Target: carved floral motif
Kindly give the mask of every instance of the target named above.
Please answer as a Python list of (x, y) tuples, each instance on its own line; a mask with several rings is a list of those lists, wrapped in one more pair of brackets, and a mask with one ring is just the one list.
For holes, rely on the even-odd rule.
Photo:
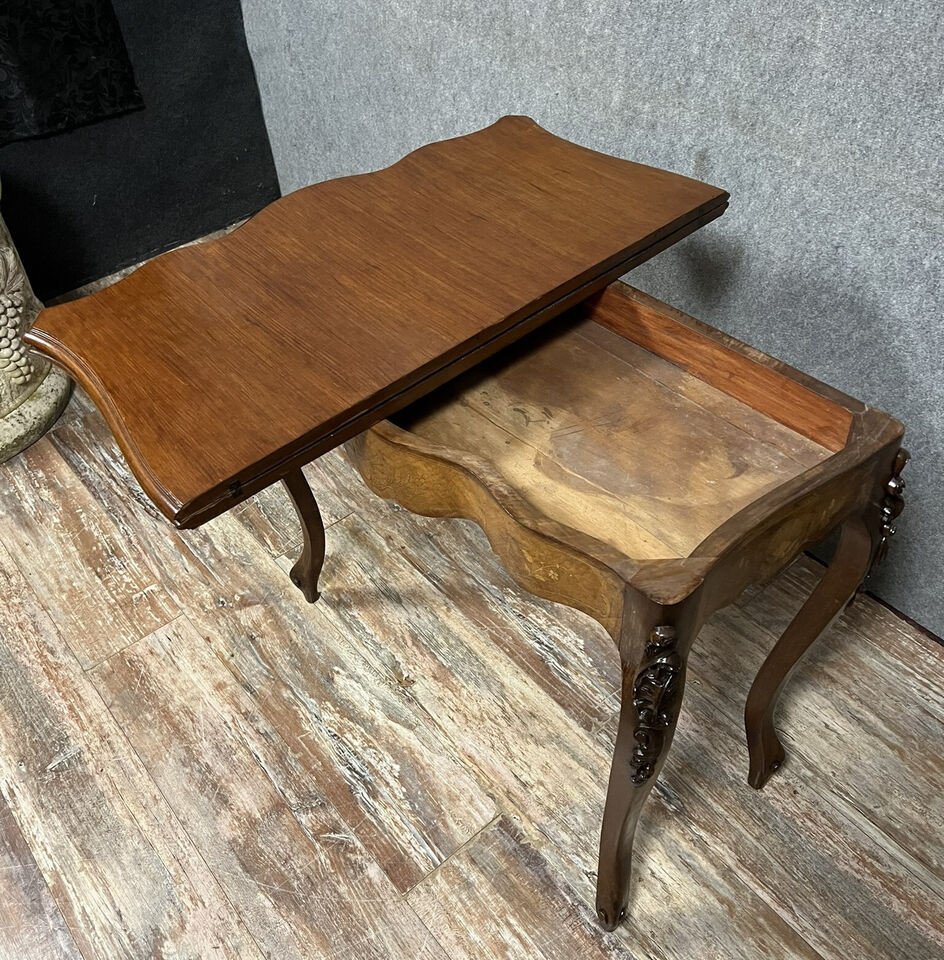
[(896, 533), (895, 522), (903, 511), (905, 504), (903, 495), (906, 485), (905, 480), (900, 476), (910, 457), (909, 452), (902, 447), (896, 456), (893, 467), (892, 475), (886, 483), (881, 516), (882, 535), (875, 559), (875, 564), (881, 563), (887, 554), (890, 538)]
[(665, 745), (666, 733), (676, 720), (679, 707), (683, 662), (676, 648), (677, 637), (675, 629), (669, 626), (658, 626), (652, 632), (645, 653), (645, 659), (635, 679), (633, 691), (633, 702), (636, 718), (634, 737), (636, 744), (631, 757), (632, 783), (639, 785), (651, 778)]

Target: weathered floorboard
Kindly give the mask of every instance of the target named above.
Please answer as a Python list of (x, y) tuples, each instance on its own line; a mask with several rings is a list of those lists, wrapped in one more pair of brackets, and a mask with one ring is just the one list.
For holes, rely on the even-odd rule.
[(402, 956), (406, 951), (425, 960), (444, 958), (435, 941), (348, 829), (314, 780), (295, 775), (291, 808), (272, 782), (290, 775), (286, 746), (277, 732), (254, 716), (256, 704), (213, 654), (190, 623), (183, 617), (99, 665), (91, 672), (112, 712), (265, 953), (279, 958), (348, 957), (363, 960)]
[[(237, 506), (232, 513), (252, 534), (272, 557), (297, 552), (301, 537), (298, 519), (290, 500), (281, 484), (275, 484)], [(333, 451), (304, 467), (303, 473), (312, 489), (317, 491), (317, 500), (324, 524), (328, 526), (354, 512), (356, 505), (344, 484), (344, 471), (339, 469), (340, 453)]]
[[(532, 598), (512, 583), (474, 524), (414, 518), (370, 496), (340, 452), (308, 473), (329, 519), (329, 547), (323, 601), (311, 608), (284, 575), (295, 553), (295, 519), (280, 492), (186, 535), (171, 530), (136, 486), (97, 413), (85, 408), (29, 451), (35, 474), (13, 463), (0, 470), (0, 535), (15, 558), (0, 556), (0, 858), (0, 932), (0, 957), (74, 958), (305, 955), (315, 960), (366, 956), (620, 958), (931, 960), (944, 953), (940, 749), (944, 701), (942, 648), (866, 597), (851, 607), (805, 660), (788, 688), (777, 720), (790, 758), (761, 794), (747, 788), (742, 723), (744, 697), (756, 668), (818, 572), (807, 560), (708, 623), (695, 646), (679, 734), (639, 827), (631, 919), (616, 935), (600, 934), (592, 916), (593, 873), (619, 676), (612, 641), (583, 614)], [(131, 748), (89, 678), (102, 686), (142, 754)]]
[[(909, 695), (908, 699), (896, 702), (904, 717), (909, 710), (913, 699), (918, 709), (944, 722), (944, 657), (940, 656), (941, 644), (908, 624), (905, 620), (867, 595), (862, 595), (844, 610), (833, 634), (834, 644), (846, 649), (847, 642), (861, 650), (862, 665), (872, 675), (889, 678), (896, 692), (905, 689)], [(742, 607), (751, 619), (763, 625), (772, 633), (779, 633), (823, 573), (823, 565), (807, 556), (799, 560)], [(855, 692), (862, 689), (858, 682), (852, 685)]]
[[(925, 707), (936, 685), (914, 678), (902, 682), (888, 657), (858, 641), (854, 630), (842, 627), (842, 617), (839, 628), (829, 631), (811, 650), (791, 679), (775, 722), (782, 732), (787, 753), (787, 764), (806, 765), (829, 780), (831, 794), (856, 808), (919, 862), (941, 877), (944, 866), (944, 847), (926, 842), (927, 835), (944, 836), (944, 809), (932, 792), (914, 787), (929, 783), (944, 784), (944, 724)], [(745, 693), (756, 670), (778, 636), (761, 621), (766, 620), (777, 630), (790, 618), (790, 606), (765, 605), (755, 599), (750, 614), (735, 607), (722, 612), (704, 628), (701, 643), (693, 656), (694, 668), (714, 688), (716, 709), (726, 711), (732, 724), (741, 720)]]
[(40, 600), (62, 630), (63, 635), (84, 668), (159, 627), (180, 612), (176, 604), (160, 586), (149, 559), (149, 544), (134, 538), (129, 530), (99, 508), (86, 485), (69, 469), (51, 442), (37, 443), (0, 469), (0, 534)]
[(217, 883), (128, 744), (46, 614), (38, 605), (5, 549), (0, 547), (0, 659), (0, 791), (13, 811), (34, 858), (84, 958), (183, 956), (256, 958), (258, 954)]
[(459, 520), (448, 523), (412, 515), (369, 494), (357, 514), (370, 522), (390, 550), (408, 562), (447, 598), (455, 611), (465, 617), (519, 668), (528, 674), (582, 726), (589, 729), (603, 721), (611, 711), (610, 697), (619, 689), (619, 662), (616, 647), (595, 620), (577, 610), (534, 597), (519, 587), (501, 565), (480, 527), (472, 521)]
[(0, 960), (82, 960), (73, 939), (37, 865), (5, 799), (0, 794)]
[[(655, 788), (655, 799), (683, 829), (692, 831), (710, 852), (710, 859), (735, 872), (763, 902), (767, 903), (786, 921), (799, 928), (814, 949), (827, 960), (883, 960), (897, 955), (928, 958), (944, 953), (944, 931), (941, 927), (942, 892), (906, 851), (838, 796), (832, 782), (828, 791), (822, 789), (822, 773), (799, 762), (785, 765), (761, 792), (747, 786), (743, 765), (731, 762), (744, 748), (734, 725), (719, 722), (717, 698), (705, 676), (694, 671), (688, 679), (683, 714), (670, 757)], [(615, 737), (615, 719), (600, 732), (603, 744), (610, 748)]]
[[(418, 719), (409, 708), (411, 678), (390, 671), (379, 672), (322, 614), (321, 605), (309, 606), (249, 529), (230, 516), (220, 517), (198, 530), (164, 536), (166, 522), (153, 511), (139, 511), (122, 492), (122, 476), (101, 464), (102, 451), (113, 443), (103, 424), (89, 420), (86, 432), (64, 434), (57, 442), (69, 443), (68, 461), (90, 481), (95, 498), (110, 515), (118, 518), (136, 541), (152, 542), (151, 561), (161, 584), (188, 612), (188, 617), (223, 663), (255, 697), (259, 715), (277, 728), (291, 752), (291, 761), (321, 785), (354, 833), (402, 891), (409, 888), (496, 815), (493, 803), (421, 715)], [(345, 472), (334, 470), (339, 487), (344, 486)], [(332, 527), (328, 528), (329, 554), (334, 554)], [(356, 485), (362, 496), (369, 495), (359, 481)]]
[[(409, 894), (410, 903), (453, 960), (480, 960), (558, 960), (564, 958), (633, 960), (636, 954), (605, 934), (583, 906), (580, 898), (542, 856), (540, 849), (510, 818), (504, 817), (491, 824), (472, 842)], [(651, 960), (663, 960), (658, 948), (645, 956)]]
[[(526, 674), (511, 668), (507, 657), (461, 615), (443, 604), (440, 593), (418, 571), (389, 550), (379, 532), (353, 516), (333, 526), (337, 561), (323, 597), (325, 615), (342, 624), (378, 664), (394, 662), (417, 681), (410, 690), (419, 708), (426, 712), (458, 754), (487, 782), (502, 804), (551, 841), (548, 858), (575, 888), (583, 891), (580, 907), (587, 923), (594, 923), (589, 873), (596, 866), (596, 848), (610, 754)], [(692, 957), (701, 949), (706, 927), (725, 946), (718, 958), (752, 960), (758, 956), (818, 958), (818, 954), (789, 925), (741, 882), (733, 871), (719, 872), (702, 851), (702, 842), (684, 830), (668, 831), (658, 822), (641, 858), (658, 881), (641, 887), (619, 941), (633, 949), (640, 946), (675, 960)], [(667, 898), (681, 916), (693, 889), (699, 889), (699, 923), (667, 923)], [(410, 895), (416, 904), (427, 883), (423, 881)], [(598, 643), (612, 643), (600, 630)], [(731, 910), (731, 903), (742, 904), (739, 913)], [(462, 852), (474, 849), (479, 837)]]

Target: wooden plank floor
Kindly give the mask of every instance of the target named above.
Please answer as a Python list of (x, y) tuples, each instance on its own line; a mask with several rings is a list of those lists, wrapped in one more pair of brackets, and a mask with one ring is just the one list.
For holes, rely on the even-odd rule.
[(329, 525), (323, 600), (310, 607), (286, 577), (299, 541), (294, 516), (280, 489), (271, 490), (197, 531), (179, 534), (161, 519), (133, 482), (97, 412), (80, 395), (53, 433), (0, 471), (0, 958), (64, 958), (563, 958), (927, 960), (944, 957), (944, 649), (867, 597), (851, 609), (797, 671), (779, 717), (790, 760), (761, 793), (748, 788), (740, 712), (753, 672), (818, 575), (809, 559), (706, 625), (695, 650), (677, 740), (640, 826), (630, 922), (614, 935), (601, 933), (592, 914), (595, 853), (617, 707), (618, 657), (599, 626), (573, 611), (536, 600), (515, 588), (472, 523), (418, 519), (371, 496), (338, 452), (306, 469)]

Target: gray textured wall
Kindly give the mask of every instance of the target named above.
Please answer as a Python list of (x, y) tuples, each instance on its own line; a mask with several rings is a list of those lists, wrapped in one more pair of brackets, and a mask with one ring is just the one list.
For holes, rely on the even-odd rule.
[(944, 377), (942, 373), (942, 14), (936, 0), (889, 3), (729, 0), (619, 2), (615, 0), (427, 0), (422, 4), (399, 0), (243, 0), (249, 41), (283, 192), (322, 179), (384, 166), (425, 142), (469, 131), (508, 113), (526, 113), (557, 134), (607, 152), (705, 179), (732, 192), (732, 204), (724, 218), (632, 274), (632, 283), (905, 420), (914, 459), (908, 470), (909, 502), (889, 561), (872, 586), (880, 595), (936, 632), (944, 634), (944, 504), (941, 493), (944, 453)]

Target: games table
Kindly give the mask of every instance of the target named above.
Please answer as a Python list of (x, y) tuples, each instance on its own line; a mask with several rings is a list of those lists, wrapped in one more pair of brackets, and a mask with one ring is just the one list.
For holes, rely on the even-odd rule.
[(903, 506), (901, 423), (617, 281), (620, 276), (724, 212), (727, 193), (692, 179), (601, 154), (555, 137), (525, 117), (506, 117), (484, 130), (421, 148), (383, 171), (316, 184), (280, 199), (221, 239), (169, 252), (89, 297), (44, 310), (25, 339), (79, 381), (102, 411), (143, 489), (176, 527), (194, 528), (281, 480), (298, 511), (305, 544), (291, 577), (310, 601), (316, 600), (326, 541), (316, 498), (301, 471), (306, 463), (347, 441), (355, 464), (371, 489), (419, 514), (476, 519), (513, 578), (535, 594), (576, 607), (594, 617), (614, 639), (622, 662), (622, 708), (601, 833), (596, 908), (602, 925), (611, 930), (625, 918), (635, 822), (671, 743), (681, 702), (687, 655), (702, 623), (714, 611), (783, 569), (804, 549), (840, 529), (839, 547), (824, 577), (765, 661), (749, 694), (745, 714), (752, 786), (761, 787), (785, 758), (771, 720), (779, 693), (799, 657), (838, 615), (883, 553)]

